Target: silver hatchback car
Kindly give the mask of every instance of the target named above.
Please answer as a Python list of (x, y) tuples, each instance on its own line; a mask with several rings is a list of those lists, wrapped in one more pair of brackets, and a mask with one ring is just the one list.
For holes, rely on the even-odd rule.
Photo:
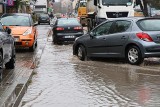
[(160, 19), (158, 18), (146, 18), (135, 17), (131, 18), (120, 18), (110, 19), (102, 23), (96, 27), (86, 34), (76, 39), (73, 46), (73, 54), (78, 56), (79, 60), (84, 60), (88, 57), (99, 57), (120, 58), (125, 58), (130, 64), (137, 65), (141, 64), (143, 62), (144, 58), (151, 57), (160, 57)]

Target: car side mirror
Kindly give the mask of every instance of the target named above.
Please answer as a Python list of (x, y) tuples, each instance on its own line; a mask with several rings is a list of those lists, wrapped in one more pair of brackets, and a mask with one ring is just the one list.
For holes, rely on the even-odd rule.
[(91, 32), (89, 33), (91, 38), (94, 38), (95, 35), (94, 32)]
[(9, 34), (11, 34), (11, 29), (8, 27), (6, 27), (5, 31)]
[(101, 9), (101, 6), (100, 5), (96, 5), (99, 6), (97, 7)]
[(39, 24), (35, 23), (34, 24), (33, 26), (37, 26)]

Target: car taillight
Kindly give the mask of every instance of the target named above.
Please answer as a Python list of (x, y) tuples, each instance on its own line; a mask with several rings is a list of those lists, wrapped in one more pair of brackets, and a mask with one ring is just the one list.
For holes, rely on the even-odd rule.
[(75, 30), (79, 30), (83, 28), (81, 27), (74, 27)]
[(61, 27), (57, 27), (56, 30), (63, 30), (65, 29)]
[(149, 42), (152, 42), (153, 41), (151, 37), (146, 33), (140, 32), (142, 33), (138, 33), (136, 34), (139, 39)]

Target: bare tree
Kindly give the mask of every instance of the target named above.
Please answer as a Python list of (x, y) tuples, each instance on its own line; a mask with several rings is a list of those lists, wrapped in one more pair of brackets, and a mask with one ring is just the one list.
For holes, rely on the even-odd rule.
[(149, 3), (148, 0), (143, 0), (144, 10), (143, 9), (144, 16), (147, 16), (145, 17), (149, 16), (148, 12), (148, 8), (147, 7)]
[(149, 16), (148, 10), (148, 6), (156, 9), (160, 9), (160, 0), (142, 0), (143, 1), (143, 5), (141, 1), (141, 0), (137, 0), (140, 4), (141, 10), (142, 10), (145, 17)]

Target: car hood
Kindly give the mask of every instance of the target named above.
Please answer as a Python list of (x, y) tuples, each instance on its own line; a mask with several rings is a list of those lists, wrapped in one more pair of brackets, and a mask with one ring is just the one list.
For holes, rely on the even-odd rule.
[(83, 42), (90, 38), (89, 34), (85, 34), (77, 38), (77, 42)]
[(32, 27), (20, 26), (6, 26), (9, 27), (12, 31), (10, 32), (14, 35), (20, 35), (24, 33), (26, 31)]

